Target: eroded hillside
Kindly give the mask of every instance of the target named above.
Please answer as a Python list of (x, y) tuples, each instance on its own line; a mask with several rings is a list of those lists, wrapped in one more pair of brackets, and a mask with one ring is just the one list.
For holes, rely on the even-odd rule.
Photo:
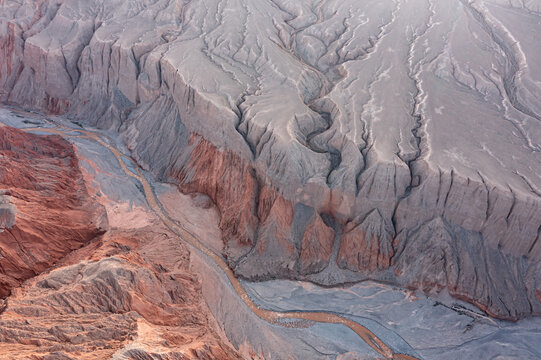
[(541, 115), (539, 55), (540, 8), (536, 1), (465, 0), (325, 1), (221, 1), (215, 0), (167, 1), (5, 1), (0, 6), (0, 100), (65, 115), (83, 123), (119, 132), (138, 161), (162, 180), (177, 182), (182, 190), (206, 193), (218, 207), (226, 257), (238, 276), (254, 279), (289, 277), (333, 284), (371, 278), (436, 293), (446, 289), (451, 295), (475, 303), (492, 315), (510, 320), (541, 312), (541, 246), (538, 241), (541, 234)]

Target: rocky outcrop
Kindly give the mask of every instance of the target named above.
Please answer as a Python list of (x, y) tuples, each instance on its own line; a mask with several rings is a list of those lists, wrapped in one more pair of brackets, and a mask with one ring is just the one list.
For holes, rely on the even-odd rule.
[(73, 146), (59, 136), (43, 136), (28, 134), (14, 128), (0, 127), (0, 294), (2, 298), (8, 296), (13, 288), (18, 286), (25, 280), (39, 274), (49, 268), (68, 253), (83, 246), (97, 236), (103, 233), (107, 225), (104, 209), (88, 195)]
[[(240, 275), (251, 278), (269, 278), (279, 273), (283, 276), (304, 275), (323, 270), (329, 262), (334, 240), (334, 232), (324, 221), (314, 208), (299, 203), (294, 206), (276, 191), (265, 185), (256, 177), (256, 173), (249, 163), (228, 151), (220, 151), (213, 145), (199, 136), (191, 135), (183, 154), (175, 161), (174, 166), (166, 176), (180, 182), (183, 191), (205, 193), (216, 203), (221, 215), (220, 226), (225, 246), (225, 254), (232, 266), (237, 267)], [(255, 266), (256, 262), (265, 266)]]
[(253, 169), (244, 161), (230, 152), (217, 152), (215, 146), (198, 136), (192, 136), (189, 141), (190, 153), (186, 158), (188, 162), (182, 166), (179, 173), (173, 172), (169, 175), (182, 183), (185, 190), (207, 194), (217, 205), (221, 213), (220, 226), (227, 249), (228, 258), (235, 261), (250, 249), (255, 239), (258, 224), (257, 211), (257, 206), (259, 187)]
[[(434, 291), (445, 288), (457, 296), (471, 300), (499, 317), (510, 318), (539, 313), (538, 282), (534, 275), (541, 257), (538, 239), (541, 227), (540, 124), (538, 58), (541, 50), (529, 34), (537, 29), (538, 8), (530, 2), (506, 2), (497, 0), (455, 1), (328, 1), (316, 3), (277, 0), (269, 2), (247, 0), (240, 5), (212, 0), (138, 2), (65, 0), (57, 2), (5, 1), (0, 24), (2, 101), (65, 114), (83, 123), (120, 132), (138, 161), (164, 180), (178, 182), (183, 190), (205, 192), (216, 204), (220, 212), (227, 259), (239, 275), (254, 278), (282, 276), (304, 277), (326, 268), (345, 273), (350, 281), (375, 278)], [(420, 271), (406, 272), (418, 258), (435, 259), (438, 243), (420, 244), (426, 229), (451, 237), (448, 256), (460, 267), (460, 276), (453, 276), (449, 263), (431, 262), (432, 279)], [(473, 258), (471, 267), (460, 263)]]
[(278, 275), (284, 277), (300, 277), (323, 270), (329, 263), (333, 247), (334, 237), (334, 231), (313, 208), (298, 203), (294, 206), (268, 189), (262, 193), (262, 197), (270, 196), (274, 198), (270, 209), (265, 213), (265, 205), (260, 206), (260, 213), (265, 214), (260, 225), (257, 241), (252, 251), (245, 256), (235, 268), (238, 273), (252, 279), (268, 279)]
[(14, 359), (101, 359), (110, 358), (135, 359), (241, 359), (236, 351), (214, 331), (213, 320), (202, 298), (200, 281), (189, 269), (189, 254), (186, 248), (163, 229), (148, 227), (135, 233), (108, 233), (105, 238), (73, 253), (50, 272), (38, 276), (16, 291), (4, 305), (0, 320), (0, 352), (3, 357)]

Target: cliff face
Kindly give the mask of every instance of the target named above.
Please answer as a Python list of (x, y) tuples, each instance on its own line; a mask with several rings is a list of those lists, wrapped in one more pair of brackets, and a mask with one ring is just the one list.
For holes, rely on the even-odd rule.
[(36, 136), (10, 127), (0, 127), (0, 261), (0, 295), (3, 299), (10, 294), (12, 288), (19, 286), (21, 282), (38, 274), (49, 268), (68, 253), (83, 246), (104, 231), (107, 225), (104, 209), (88, 195), (73, 146), (59, 136)]
[(183, 190), (203, 192), (213, 199), (221, 213), (221, 227), (228, 259), (238, 275), (259, 279), (280, 276), (307, 278), (328, 284), (372, 278), (435, 292), (447, 288), (452, 295), (474, 302), (495, 316), (514, 319), (541, 312), (539, 268), (541, 256), (541, 171), (541, 104), (539, 100), (539, 43), (530, 35), (538, 30), (539, 9), (532, 2), (482, 1), (324, 1), (245, 1), (240, 5), (211, 0), (143, 2), (66, 0), (3, 2), (0, 22), (1, 100), (68, 115), (84, 123), (120, 132), (139, 162), (164, 180), (177, 182)]

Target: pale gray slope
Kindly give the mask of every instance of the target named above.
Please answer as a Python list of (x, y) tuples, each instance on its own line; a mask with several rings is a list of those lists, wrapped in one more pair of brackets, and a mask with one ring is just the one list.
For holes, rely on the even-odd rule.
[(356, 316), (375, 321), (388, 331), (386, 338), (393, 338), (388, 334), (392, 332), (410, 347), (409, 351), (426, 360), (487, 359), (538, 359), (541, 355), (541, 351), (537, 345), (541, 339), (540, 318), (523, 320), (513, 323), (486, 318), (469, 308), (466, 304), (455, 303), (451, 308), (428, 299), (423, 295), (397, 289), (387, 285), (374, 283), (369, 281), (340, 288), (326, 289), (313, 284), (284, 280), (274, 280), (259, 283), (243, 282), (249, 293), (255, 302), (266, 308), (283, 311), (301, 309), (307, 311), (326, 308), (334, 312)]
[[(274, 188), (292, 203), (300, 202), (334, 218), (337, 224), (354, 226), (379, 240), (381, 249), (393, 249), (395, 271), (380, 275), (342, 265), (332, 274), (313, 278), (325, 283), (374, 277), (435, 290), (448, 286), (454, 294), (476, 301), (495, 315), (512, 318), (541, 312), (540, 242), (541, 226), (541, 43), (537, 38), (541, 18), (539, 1), (456, 0), (329, 0), (325, 1), (259, 0), (126, 1), (43, 0), (39, 1), (4, 1), (0, 6), (0, 100), (52, 111), (62, 111), (89, 124), (120, 131), (140, 161), (162, 177), (185, 165), (190, 134), (199, 134), (218, 148), (231, 151), (252, 165), (258, 179)], [(242, 275), (253, 276), (254, 271), (238, 268)], [(270, 275), (284, 275), (270, 266)]]

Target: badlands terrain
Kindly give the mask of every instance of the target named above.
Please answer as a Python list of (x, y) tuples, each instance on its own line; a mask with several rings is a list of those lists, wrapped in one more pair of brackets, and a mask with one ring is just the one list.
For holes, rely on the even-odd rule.
[(459, 359), (541, 359), (541, 354), (541, 208), (541, 2), (535, 0), (81, 0), (0, 0), (0, 163), (0, 358), (4, 359)]

